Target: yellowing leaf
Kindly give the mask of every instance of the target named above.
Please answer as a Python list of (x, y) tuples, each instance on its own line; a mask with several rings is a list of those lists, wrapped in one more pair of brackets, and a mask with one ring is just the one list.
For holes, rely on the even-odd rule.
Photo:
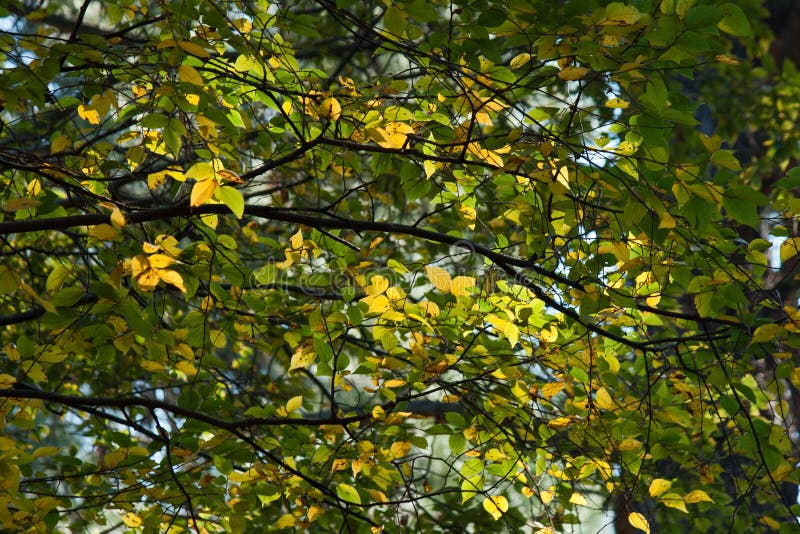
[(383, 384), (383, 387), (392, 388), (402, 387), (403, 386), (407, 384), (407, 380), (403, 379), (388, 379), (390, 380), (386, 380)]
[(35, 199), (25, 198), (16, 198), (11, 200), (10, 200), (3, 205), (3, 211), (11, 213), (18, 211), (35, 207), (39, 205), (39, 201)]
[(301, 407), (303, 402), (303, 396), (299, 395), (291, 398), (287, 402), (285, 407), (288, 414), (295, 411)]
[(530, 61), (532, 56), (528, 53), (520, 53), (511, 60), (509, 64), (509, 68), (516, 69), (522, 67)]
[(503, 328), (503, 335), (507, 338), (512, 348), (516, 345), (519, 339), (519, 329), (514, 323), (510, 322), (506, 322)]
[(72, 146), (72, 140), (62, 135), (57, 135), (52, 139), (51, 144), (50, 150), (52, 154), (60, 152)]
[(196, 182), (192, 188), (190, 199), (190, 207), (197, 207), (202, 205), (213, 196), (218, 186), (217, 181), (212, 179)]
[(198, 371), (194, 364), (190, 362), (186, 361), (180, 361), (175, 364), (175, 369), (184, 373), (190, 376), (196, 375)]
[(670, 213), (665, 211), (661, 213), (660, 218), (659, 229), (671, 229), (676, 227), (676, 222), (674, 218)]
[(658, 497), (663, 494), (671, 488), (671, 482), (667, 480), (663, 479), (654, 479), (651, 483), (649, 487), (649, 495), (654, 498)]
[(132, 528), (140, 527), (143, 522), (140, 516), (132, 512), (127, 512), (120, 518), (125, 525)]
[(508, 455), (496, 448), (492, 448), (487, 451), (484, 455), (485, 459), (491, 461), (502, 461), (508, 459)]
[(685, 513), (689, 513), (681, 496), (674, 493), (669, 493), (664, 495), (659, 499), (665, 506), (676, 509), (680, 510)]
[(582, 79), (589, 71), (589, 69), (584, 67), (568, 66), (559, 71), (558, 76), (561, 79), (567, 81), (573, 81)]
[(439, 306), (434, 302), (426, 300), (418, 303), (420, 310), (425, 316), (434, 318), (439, 316), (440, 312)]
[(195, 43), (188, 41), (179, 41), (175, 44), (184, 51), (199, 58), (207, 58), (211, 57), (209, 53), (201, 46)]
[(354, 487), (343, 483), (339, 483), (336, 488), (337, 496), (344, 501), (357, 504), (361, 504), (360, 496), (358, 492)]
[(462, 296), (468, 296), (469, 294), (468, 289), (476, 286), (476, 279), (473, 277), (461, 276), (457, 276), (451, 280), (450, 290), (451, 294), (457, 297)]
[(184, 82), (199, 86), (204, 86), (204, 81), (202, 77), (198, 71), (193, 67), (189, 65), (183, 64), (178, 67), (178, 79), (182, 82)]
[(603, 386), (596, 391), (596, 395), (595, 402), (598, 408), (605, 410), (610, 410), (614, 409), (615, 405), (612, 398), (608, 392)]
[(449, 291), (452, 281), (449, 273), (445, 270), (439, 267), (433, 266), (426, 266), (425, 271), (426, 275), (436, 289), (444, 293)]
[(502, 496), (496, 496), (492, 497), (486, 497), (483, 502), (483, 508), (497, 521), (508, 509), (509, 505), (507, 499)]
[(650, 528), (649, 523), (645, 517), (640, 513), (636, 512), (632, 512), (628, 514), (628, 521), (630, 525), (637, 529), (645, 532), (648, 534), (650, 533)]
[(427, 178), (431, 178), (435, 173), (437, 169), (437, 164), (434, 162), (426, 159), (423, 163), (423, 168), (425, 172)]
[(691, 504), (699, 502), (714, 502), (712, 498), (703, 490), (693, 490), (684, 496), (684, 502)]
[(753, 343), (769, 342), (774, 340), (784, 332), (784, 328), (781, 324), (770, 323), (757, 327), (753, 333), (752, 340)]
[(119, 235), (119, 231), (111, 225), (107, 224), (99, 224), (101, 225), (96, 225), (89, 228), (88, 235), (97, 239), (105, 241), (111, 241), (116, 239)]
[(634, 451), (639, 450), (643, 447), (643, 443), (637, 439), (631, 438), (626, 438), (619, 442), (618, 447), (619, 451)]
[(14, 376), (7, 374), (0, 374), (0, 389), (5, 389), (9, 388), (15, 384), (17, 380)]

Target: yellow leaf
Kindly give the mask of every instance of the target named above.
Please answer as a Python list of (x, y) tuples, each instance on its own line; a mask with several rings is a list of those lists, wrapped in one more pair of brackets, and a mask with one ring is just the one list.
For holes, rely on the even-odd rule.
[(298, 230), (296, 233), (291, 236), (290, 240), (290, 244), (291, 250), (299, 250), (303, 248), (303, 244), (304, 240), (303, 237), (302, 230)]
[(177, 363), (174, 368), (190, 376), (196, 375), (198, 371), (194, 364), (190, 362), (186, 361), (181, 361)]
[(140, 290), (145, 291), (154, 291), (160, 280), (159, 273), (160, 271), (148, 268), (138, 275), (135, 279)]
[(629, 103), (623, 99), (617, 98), (612, 98), (605, 102), (605, 106), (610, 108), (619, 109), (625, 109), (629, 107)]
[(336, 98), (330, 97), (322, 101), (319, 107), (319, 114), (324, 117), (329, 118), (335, 121), (339, 119), (342, 113), (342, 108), (340, 104)]
[(649, 523), (645, 517), (641, 513), (635, 512), (631, 512), (628, 516), (628, 521), (631, 526), (647, 533), (648, 534), (650, 533), (650, 528)]
[(795, 237), (786, 239), (781, 245), (780, 248), (780, 257), (782, 263), (793, 257), (797, 254), (800, 247), (800, 238)]
[(83, 105), (79, 105), (78, 109), (78, 113), (79, 117), (85, 120), (91, 124), (96, 125), (100, 123), (100, 117), (98, 111), (92, 108), (89, 108)]
[(431, 178), (435, 173), (437, 169), (437, 164), (434, 162), (426, 159), (423, 163), (423, 167), (427, 178)]
[(562, 429), (568, 427), (572, 423), (572, 419), (569, 417), (563, 416), (565, 417), (558, 417), (553, 419), (547, 423), (548, 427), (556, 429)]
[(217, 177), (224, 182), (230, 182), (240, 184), (245, 184), (245, 182), (236, 172), (226, 169), (221, 169), (216, 172)]
[(133, 528), (140, 527), (143, 523), (140, 516), (132, 512), (128, 512), (123, 514), (121, 518), (122, 522), (127, 526)]
[(157, 270), (157, 275), (160, 280), (175, 287), (184, 293), (187, 291), (182, 277), (178, 272), (172, 270), (165, 269), (161, 270)]
[(476, 216), (476, 212), (475, 208), (459, 204), (457, 207), (457, 209), (462, 218), (468, 222), (468, 229), (474, 230), (475, 226)]
[(324, 512), (324, 508), (317, 506), (309, 506), (307, 513), (307, 520), (312, 523)]
[(606, 410), (612, 410), (615, 406), (612, 398), (608, 392), (603, 386), (596, 391), (596, 395), (595, 402), (597, 406), (601, 409)]
[(72, 141), (68, 138), (62, 135), (57, 135), (52, 139), (51, 144), (51, 153), (54, 154), (62, 151), (72, 146)]
[(124, 214), (115, 206), (111, 214), (110, 219), (112, 226), (118, 229), (123, 228), (126, 224), (126, 218)]
[(656, 498), (663, 494), (671, 488), (671, 482), (667, 480), (663, 479), (654, 479), (651, 483), (649, 487), (649, 493), (650, 497)]
[(671, 229), (676, 227), (676, 222), (674, 218), (670, 213), (665, 211), (660, 216), (660, 220), (659, 229)]
[(177, 260), (165, 254), (156, 253), (149, 256), (147, 258), (148, 263), (151, 268), (158, 269), (162, 269), (168, 267), (176, 262)]
[(0, 389), (6, 389), (12, 387), (16, 383), (16, 379), (14, 376), (7, 374), (0, 374)]
[(507, 499), (502, 496), (496, 496), (492, 497), (486, 497), (483, 503), (484, 509), (497, 521), (508, 509), (509, 505)]
[(383, 384), (383, 387), (392, 388), (402, 387), (403, 386), (407, 384), (407, 380), (403, 379), (388, 379), (390, 380), (386, 380)]
[(689, 513), (681, 496), (674, 493), (669, 493), (662, 496), (659, 500), (666, 506), (672, 508), (677, 509), (685, 513)]
[(97, 239), (105, 241), (111, 241), (116, 239), (119, 235), (119, 231), (112, 226), (108, 224), (99, 224), (101, 225), (96, 225), (89, 228), (88, 235)]
[(212, 179), (213, 180), (204, 180), (195, 183), (192, 189), (190, 199), (190, 207), (196, 207), (200, 206), (212, 197), (218, 186), (217, 181)]
[(3, 211), (11, 213), (18, 211), (35, 207), (39, 205), (39, 201), (35, 199), (25, 198), (16, 198), (11, 200), (10, 200), (3, 205)]
[(189, 104), (194, 105), (198, 105), (200, 101), (200, 99), (199, 95), (190, 93), (183, 96)]
[(691, 504), (699, 502), (714, 502), (712, 498), (703, 490), (693, 490), (684, 496), (684, 502)]
[(566, 383), (562, 382), (550, 382), (543, 385), (541, 389), (541, 395), (547, 400), (549, 400), (564, 389)]
[(147, 371), (152, 372), (160, 372), (164, 370), (164, 365), (160, 363), (150, 360), (144, 360), (139, 363), (141, 368)]
[(634, 451), (642, 449), (643, 443), (636, 439), (632, 438), (626, 438), (619, 442), (617, 448), (621, 451)]
[(759, 522), (765, 525), (771, 529), (776, 532), (781, 528), (781, 523), (771, 517), (767, 516), (763, 516), (759, 518)]
[(516, 69), (522, 67), (530, 61), (532, 56), (528, 53), (520, 53), (511, 60), (509, 64), (509, 68)]
[(426, 266), (425, 271), (426, 275), (436, 289), (444, 293), (449, 291), (452, 281), (449, 273), (445, 270), (439, 267), (431, 266)]
[(570, 498), (569, 502), (580, 506), (585, 506), (587, 505), (587, 501), (585, 497), (581, 494), (578, 492), (573, 492), (573, 493)]
[(381, 314), (385, 312), (390, 309), (390, 303), (388, 299), (385, 295), (378, 295), (371, 298), (369, 296), (369, 304), (368, 313), (373, 314)]
[(467, 289), (476, 286), (476, 279), (473, 277), (461, 276), (457, 276), (451, 280), (450, 290), (451, 294), (457, 297), (470, 295)]
[(500, 461), (507, 460), (508, 456), (503, 452), (496, 448), (490, 448), (484, 455), (485, 459), (491, 461)]
[(189, 65), (183, 64), (178, 67), (178, 79), (182, 82), (184, 82), (199, 86), (204, 86), (204, 81), (202, 77), (198, 71), (193, 67)]
[(195, 43), (188, 41), (179, 41), (175, 44), (184, 51), (199, 58), (209, 58), (210, 54), (201, 46)]
[(315, 360), (316, 355), (310, 348), (301, 346), (297, 348), (291, 358), (289, 372), (296, 369), (309, 367)]
[(277, 521), (275, 525), (280, 529), (285, 529), (291, 527), (295, 525), (297, 520), (292, 514), (283, 514)]
[(509, 321), (504, 325), (503, 330), (503, 334), (507, 339), (512, 347), (516, 345), (519, 339), (519, 330), (517, 326), (513, 323)]
[(543, 329), (540, 333), (540, 338), (542, 341), (550, 343), (556, 341), (558, 337), (558, 328), (554, 325), (552, 325), (546, 330)]
[(559, 71), (558, 76), (561, 79), (567, 81), (573, 81), (582, 79), (589, 71), (589, 69), (584, 67), (568, 66)]
[(406, 441), (399, 441), (394, 443), (390, 446), (390, 450), (395, 458), (401, 458), (407, 455), (410, 450), (412, 446), (410, 442)]
[(303, 401), (303, 396), (299, 395), (291, 398), (287, 401), (286, 406), (286, 413), (290, 413), (297, 410), (297, 409), (301, 408)]
[(433, 318), (438, 317), (440, 313), (440, 309), (438, 305), (434, 302), (425, 300), (418, 303), (420, 310), (425, 316)]

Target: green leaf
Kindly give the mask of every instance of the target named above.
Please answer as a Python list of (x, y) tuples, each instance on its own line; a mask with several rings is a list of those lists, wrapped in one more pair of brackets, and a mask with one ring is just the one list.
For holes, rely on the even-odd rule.
[(361, 504), (361, 500), (360, 496), (358, 492), (354, 487), (344, 483), (339, 483), (336, 488), (336, 492), (338, 497), (346, 502), (356, 504)]
[(214, 194), (215, 198), (225, 204), (239, 219), (243, 216), (245, 204), (244, 198), (240, 190), (230, 186), (221, 186), (216, 189)]
[(732, 35), (743, 37), (750, 35), (752, 30), (747, 16), (739, 6), (731, 3), (726, 3), (721, 6), (723, 13), (723, 17), (718, 23), (718, 27), (722, 30)]

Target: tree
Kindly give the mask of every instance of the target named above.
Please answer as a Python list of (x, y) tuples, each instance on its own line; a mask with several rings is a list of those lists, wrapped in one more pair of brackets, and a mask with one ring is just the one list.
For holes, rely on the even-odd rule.
[(0, 426), (0, 522), (6, 530), (266, 531), (292, 528), (316, 531), (570, 531), (582, 510), (613, 513), (617, 531), (796, 531), (800, 400), (797, 190), (799, 74), (775, 44), (789, 39), (756, 1), (391, 1), (84, 1), (81, 5), (47, 1), (0, 6), (7, 30), (0, 38), (2, 261), (0, 268)]

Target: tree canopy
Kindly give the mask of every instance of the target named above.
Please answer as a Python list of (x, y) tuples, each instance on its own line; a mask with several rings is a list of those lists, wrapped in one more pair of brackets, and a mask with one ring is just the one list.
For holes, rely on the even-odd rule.
[(776, 26), (783, 18), (754, 0), (566, 0), (181, 0), (9, 1), (0, 6), (0, 350), (0, 526), (7, 531), (265, 532), (290, 529), (326, 532), (571, 532), (587, 517), (615, 532), (797, 532), (800, 434), (800, 312), (798, 308), (800, 77)]

